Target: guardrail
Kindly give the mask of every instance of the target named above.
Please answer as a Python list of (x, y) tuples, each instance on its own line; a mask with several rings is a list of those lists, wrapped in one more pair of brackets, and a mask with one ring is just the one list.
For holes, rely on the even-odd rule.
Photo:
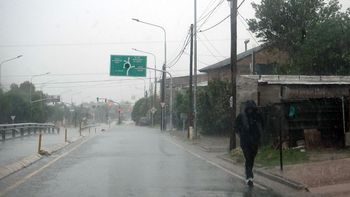
[(95, 127), (95, 134), (96, 132), (96, 127), (100, 126), (99, 125), (99, 124), (94, 123), (96, 124), (92, 124), (84, 125), (85, 126), (81, 125), (79, 129), (80, 136), (82, 136), (82, 131), (86, 129), (90, 130), (89, 131), (89, 135), (91, 131), (91, 128)]
[(33, 134), (36, 134), (37, 132), (44, 133), (55, 133), (55, 129), (58, 135), (59, 133), (59, 128), (54, 125), (55, 124), (49, 123), (21, 123), (17, 124), (0, 124), (1, 141), (5, 141), (6, 139), (18, 137), (17, 134), (21, 137)]

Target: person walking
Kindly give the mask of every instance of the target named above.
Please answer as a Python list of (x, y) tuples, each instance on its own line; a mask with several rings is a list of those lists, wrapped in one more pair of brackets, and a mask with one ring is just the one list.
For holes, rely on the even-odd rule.
[(249, 187), (254, 187), (253, 180), (254, 177), (253, 172), (254, 161), (258, 151), (258, 147), (260, 143), (261, 134), (263, 127), (263, 122), (261, 114), (258, 111), (256, 103), (252, 100), (247, 100), (249, 101), (244, 102), (241, 108), (241, 113), (237, 117), (235, 121), (235, 132), (239, 135), (240, 139), (240, 145), (242, 149), (245, 159), (245, 166), (246, 182)]

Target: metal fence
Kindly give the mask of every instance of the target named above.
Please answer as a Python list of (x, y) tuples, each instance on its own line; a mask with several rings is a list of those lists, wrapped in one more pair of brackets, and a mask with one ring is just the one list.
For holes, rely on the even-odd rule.
[(53, 133), (57, 132), (58, 135), (60, 129), (53, 124), (51, 123), (21, 123), (19, 124), (0, 124), (0, 128), (1, 140), (4, 141), (7, 139), (26, 136), (30, 135), (35, 134), (38, 132), (43, 133)]

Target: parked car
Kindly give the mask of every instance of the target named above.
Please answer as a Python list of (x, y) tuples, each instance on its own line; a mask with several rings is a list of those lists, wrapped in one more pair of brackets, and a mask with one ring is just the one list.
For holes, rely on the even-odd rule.
[(149, 118), (145, 117), (141, 117), (138, 122), (137, 125), (140, 126), (146, 126), (150, 125), (150, 121)]

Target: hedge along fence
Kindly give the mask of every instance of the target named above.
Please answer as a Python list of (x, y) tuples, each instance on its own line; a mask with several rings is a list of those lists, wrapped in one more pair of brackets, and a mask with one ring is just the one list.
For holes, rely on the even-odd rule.
[[(229, 97), (230, 99), (230, 84), (226, 81), (215, 80), (209, 82), (208, 86), (204, 87), (198, 87), (197, 102), (197, 125), (202, 133), (207, 134), (212, 134), (225, 135), (229, 134), (229, 129), (231, 125), (230, 118)], [(177, 92), (175, 98), (174, 120), (174, 124), (178, 128), (182, 128), (181, 113), (189, 113), (189, 94), (188, 89), (183, 91)], [(188, 126), (188, 120), (186, 123), (186, 129)]]

